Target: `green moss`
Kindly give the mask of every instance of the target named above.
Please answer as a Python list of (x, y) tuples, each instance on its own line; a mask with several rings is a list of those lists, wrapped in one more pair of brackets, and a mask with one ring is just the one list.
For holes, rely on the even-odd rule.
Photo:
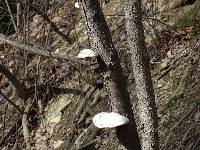
[(200, 34), (200, 20), (199, 22), (194, 28), (192, 31), (192, 36), (196, 36)]
[(172, 108), (175, 104), (175, 98), (173, 97), (167, 100), (165, 105), (166, 109), (168, 109)]
[(191, 26), (194, 26), (192, 33), (193, 36), (195, 36), (199, 34), (200, 32), (200, 0), (197, 0), (183, 15), (181, 18), (180, 17), (176, 23), (177, 27), (183, 28)]

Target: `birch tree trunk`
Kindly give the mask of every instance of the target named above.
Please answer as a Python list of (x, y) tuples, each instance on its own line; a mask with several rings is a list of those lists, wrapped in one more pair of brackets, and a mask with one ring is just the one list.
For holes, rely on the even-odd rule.
[(116, 50), (113, 44), (110, 31), (106, 22), (103, 14), (98, 0), (79, 0), (82, 12), (85, 19), (91, 43), (92, 49), (98, 53), (102, 59), (104, 64), (98, 64), (105, 67), (103, 73), (105, 85), (107, 87), (111, 102), (112, 111), (119, 113), (122, 115), (127, 115), (129, 119), (130, 123), (125, 126), (121, 126), (116, 129), (117, 136), (119, 140), (124, 147), (129, 150), (139, 150), (141, 149), (133, 114), (132, 111), (129, 95), (126, 88), (126, 82), (120, 65), (120, 61)]
[(138, 113), (140, 121), (139, 126), (139, 130), (141, 137), (141, 141), (142, 149), (145, 150), (158, 150), (159, 148), (159, 143), (158, 130), (157, 132), (158, 126), (157, 112), (156, 108), (154, 92), (153, 87), (149, 65), (149, 59), (145, 43), (144, 33), (144, 29), (142, 21), (141, 6), (141, 0), (125, 0), (125, 11), (126, 27), (128, 38), (128, 40), (129, 46), (132, 52), (132, 57), (131, 55), (134, 76), (135, 78), (136, 86), (138, 101)]

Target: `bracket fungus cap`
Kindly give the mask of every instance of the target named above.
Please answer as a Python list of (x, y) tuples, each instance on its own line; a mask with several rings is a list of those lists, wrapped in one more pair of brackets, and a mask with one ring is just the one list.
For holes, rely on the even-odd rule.
[(85, 58), (94, 57), (98, 56), (97, 53), (90, 49), (82, 49), (79, 53), (77, 57), (80, 58)]
[(75, 6), (76, 8), (80, 8), (78, 1), (77, 3), (76, 1)]
[(129, 123), (129, 119), (127, 118), (126, 117), (114, 112), (102, 112), (100, 113), (99, 113), (92, 118), (94, 119), (92, 119), (95, 126), (99, 128), (113, 128)]

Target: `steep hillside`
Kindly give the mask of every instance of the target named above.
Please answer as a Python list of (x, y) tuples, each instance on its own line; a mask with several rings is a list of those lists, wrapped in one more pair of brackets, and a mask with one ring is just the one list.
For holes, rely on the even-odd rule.
[[(33, 2), (32, 6), (45, 11), (50, 21), (45, 21), (45, 17), (35, 11), (30, 6), (29, 26), (28, 31), (11, 36), (13, 40), (47, 52), (52, 52), (47, 57), (35, 55), (34, 53), (24, 54), (22, 48), (0, 42), (0, 53), (1, 61), (23, 84), (35, 102), (32, 107), (31, 113), (34, 117), (29, 117), (30, 142), (33, 149), (42, 150), (48, 150), (53, 149), (60, 150), (64, 148), (67, 150), (77, 149), (82, 150), (118, 150), (125, 149), (119, 142), (116, 137), (114, 129), (99, 129), (94, 126), (92, 122), (92, 117), (97, 113), (103, 111), (110, 111), (110, 105), (107, 92), (101, 84), (102, 78), (95, 70), (96, 59), (80, 60), (76, 57), (82, 48), (90, 48), (85, 22), (82, 17), (79, 9), (74, 7), (75, 1), (72, 0), (68, 1), (52, 1), (48, 8), (37, 2)], [(196, 150), (200, 149), (200, 53), (200, 18), (199, 14), (200, 0), (158, 0), (156, 1), (144, 0), (144, 17), (145, 33), (148, 50), (150, 54), (150, 65), (155, 92), (158, 111), (159, 121), (160, 144), (162, 149), (170, 150), (174, 149), (181, 150)], [(114, 43), (119, 53), (124, 74), (127, 78), (128, 88), (133, 104), (133, 111), (135, 112), (137, 101), (130, 57), (130, 50), (127, 45), (123, 4), (123, 0), (112, 0), (108, 1), (101, 1), (105, 17), (111, 31)], [(15, 149), (15, 144), (20, 149), (25, 148), (21, 125), (21, 115), (17, 113), (16, 109), (0, 98), (0, 130), (4, 134), (0, 135), (0, 149)], [(28, 101), (22, 102), (18, 96), (9, 84), (8, 80), (0, 73), (1, 90), (13, 101), (26, 108)], [(65, 38), (55, 30), (55, 26), (63, 33), (68, 36)], [(137, 122), (137, 114), (135, 117)]]

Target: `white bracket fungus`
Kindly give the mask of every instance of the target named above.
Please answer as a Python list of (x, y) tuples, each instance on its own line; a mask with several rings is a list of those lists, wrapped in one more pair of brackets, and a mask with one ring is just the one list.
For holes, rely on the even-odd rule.
[(78, 1), (77, 3), (76, 1), (75, 6), (76, 8), (80, 8)]
[(94, 119), (92, 119), (95, 126), (99, 128), (115, 128), (115, 127), (123, 125), (129, 123), (129, 119), (124, 116), (121, 115), (117, 113), (113, 112), (107, 113), (109, 112), (103, 112), (99, 113), (92, 118)]
[(94, 57), (98, 56), (97, 53), (90, 49), (82, 49), (79, 53), (77, 57), (80, 58), (85, 58)]

